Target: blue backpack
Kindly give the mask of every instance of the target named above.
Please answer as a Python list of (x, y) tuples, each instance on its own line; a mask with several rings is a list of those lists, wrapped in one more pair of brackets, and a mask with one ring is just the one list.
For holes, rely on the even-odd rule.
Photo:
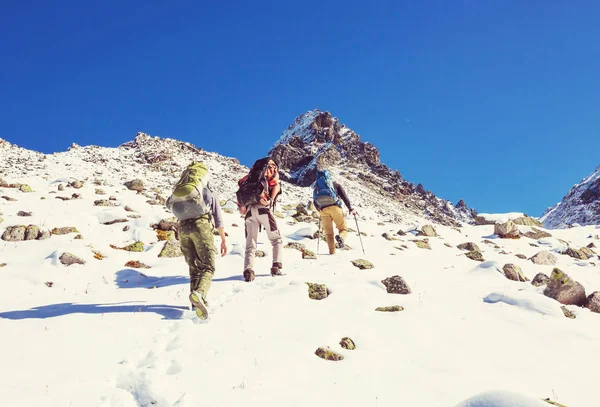
[(313, 200), (319, 208), (323, 208), (334, 205), (341, 205), (340, 199), (338, 197), (330, 174), (328, 170), (317, 171), (313, 194)]

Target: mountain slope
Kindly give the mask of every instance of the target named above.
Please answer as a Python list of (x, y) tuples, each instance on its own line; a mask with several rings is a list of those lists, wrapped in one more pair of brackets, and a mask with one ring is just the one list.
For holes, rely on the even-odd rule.
[(316, 109), (299, 116), (284, 132), (269, 152), (279, 163), (282, 170), (282, 177), (291, 183), (302, 186), (307, 186), (314, 182), (317, 166), (321, 165), (331, 170), (336, 180), (345, 187), (350, 187), (350, 201), (364, 202), (367, 206), (380, 207), (375, 211), (394, 222), (403, 219), (410, 215), (425, 217), (435, 222), (447, 225), (458, 226), (462, 223), (474, 223), (475, 210), (468, 209), (463, 199), (454, 205), (448, 201), (437, 197), (430, 191), (425, 190), (421, 184), (415, 185), (403, 179), (399, 172), (391, 169), (381, 162), (378, 149), (370, 143), (361, 141), (360, 136), (326, 112)]
[(583, 225), (587, 225), (600, 224), (600, 165), (593, 172), (579, 183), (573, 186), (560, 202), (553, 206), (547, 209), (540, 219), (546, 228), (561, 228), (576, 223)]

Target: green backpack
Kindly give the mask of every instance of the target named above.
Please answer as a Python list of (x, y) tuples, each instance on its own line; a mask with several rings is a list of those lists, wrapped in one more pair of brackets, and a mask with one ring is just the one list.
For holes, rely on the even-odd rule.
[(204, 199), (204, 189), (208, 187), (209, 176), (207, 167), (201, 162), (192, 162), (183, 172), (166, 204), (168, 209), (181, 221), (189, 219), (195, 219), (201, 217), (210, 212), (209, 204)]

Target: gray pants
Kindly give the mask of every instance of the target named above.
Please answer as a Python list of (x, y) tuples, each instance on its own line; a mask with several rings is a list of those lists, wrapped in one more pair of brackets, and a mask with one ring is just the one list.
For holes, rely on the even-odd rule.
[(245, 220), (246, 248), (245, 253), (244, 270), (248, 269), (253, 270), (258, 236), (260, 225), (266, 230), (268, 239), (270, 240), (273, 250), (273, 266), (282, 268), (282, 239), (274, 216), (268, 207), (261, 205), (251, 205), (248, 209)]

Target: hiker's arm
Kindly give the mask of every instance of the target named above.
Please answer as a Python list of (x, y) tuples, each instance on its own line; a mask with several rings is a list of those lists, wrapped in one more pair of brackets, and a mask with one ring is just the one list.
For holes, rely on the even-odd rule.
[(279, 193), (281, 189), (279, 183), (280, 182), (277, 182), (271, 191), (270, 198), (271, 202), (273, 202), (275, 198)]
[(221, 239), (220, 252), (223, 257), (227, 252), (225, 232), (224, 228), (223, 215), (220, 205), (219, 201), (215, 195), (211, 194), (207, 191), (205, 196), (206, 202), (210, 202), (210, 205), (213, 219), (215, 224), (215, 228), (217, 229)]
[(351, 214), (355, 215), (357, 213), (356, 212), (351, 205), (346, 193), (342, 186), (338, 183), (336, 182), (335, 181), (334, 186), (336, 188), (336, 192), (340, 197), (343, 201)]

